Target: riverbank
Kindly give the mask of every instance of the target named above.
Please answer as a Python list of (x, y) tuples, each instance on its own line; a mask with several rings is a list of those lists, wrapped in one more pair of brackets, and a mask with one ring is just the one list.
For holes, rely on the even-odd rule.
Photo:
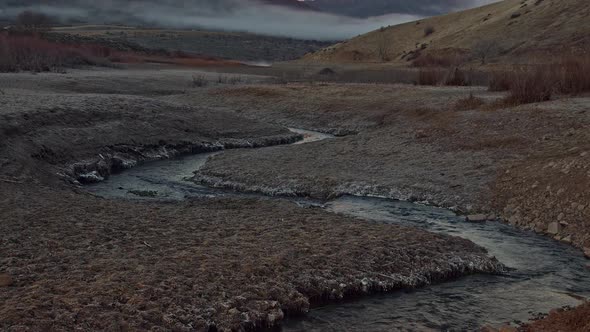
[[(196, 180), (211, 185), (275, 194), (299, 195), (324, 198), (345, 194), (381, 196), (396, 199), (419, 201), (450, 208), (462, 214), (486, 214), (488, 219), (498, 217), (516, 226), (537, 231), (584, 249), (590, 247), (590, 198), (586, 189), (590, 184), (590, 133), (587, 129), (590, 125), (590, 98), (562, 98), (549, 102), (511, 107), (503, 106), (499, 101), (504, 95), (488, 92), (481, 88), (434, 87), (418, 87), (403, 85), (322, 84), (292, 84), (281, 86), (259, 86), (220, 89), (201, 94), (198, 98), (214, 105), (221, 95), (226, 108), (240, 109), (240, 114), (254, 119), (340, 134), (353, 134), (342, 138), (303, 146), (276, 147), (254, 154), (247, 151), (235, 151), (214, 157), (197, 175)], [(480, 102), (471, 107), (463, 107), (471, 95)]]
[[(285, 314), (304, 314), (311, 306), (377, 292), (420, 287), (474, 273), (498, 273), (504, 266), (468, 240), (397, 225), (366, 223), (313, 208), (302, 208), (290, 202), (243, 199), (198, 199), (175, 203), (110, 200), (95, 197), (76, 185), (82, 175), (92, 174), (98, 178), (146, 160), (166, 158), (199, 146), (256, 146), (290, 142), (301, 137), (284, 127), (256, 120), (201, 102), (186, 102), (186, 96), (198, 96), (203, 89), (193, 85), (193, 75), (202, 75), (214, 85), (218, 75), (187, 71), (166, 70), (118, 72), (110, 71), (75, 71), (69, 74), (0, 74), (0, 220), (2, 255), (0, 259), (0, 330), (142, 329), (217, 330), (260, 329), (277, 326)], [(67, 173), (82, 162), (84, 172)]]

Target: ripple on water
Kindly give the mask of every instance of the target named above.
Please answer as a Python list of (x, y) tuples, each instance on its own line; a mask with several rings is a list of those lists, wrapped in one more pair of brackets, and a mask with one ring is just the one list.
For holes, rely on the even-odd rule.
[(368, 298), (353, 302), (326, 306), (312, 310), (308, 316), (302, 319), (286, 321), (284, 331), (367, 331), (418, 330), (453, 331), (476, 330), (485, 324), (496, 325), (526, 321), (537, 313), (547, 312), (553, 308), (581, 303), (575, 296), (590, 296), (590, 280), (586, 266), (587, 262), (577, 250), (548, 238), (496, 222), (480, 223), (468, 223), (447, 210), (408, 203), (375, 198), (342, 197), (328, 204), (327, 209), (331, 211), (375, 221), (416, 226), (435, 232), (454, 235), (469, 239), (485, 248), (511, 269), (508, 274), (500, 276), (476, 275), (465, 277), (457, 281), (445, 283), (409, 292), (400, 292)]

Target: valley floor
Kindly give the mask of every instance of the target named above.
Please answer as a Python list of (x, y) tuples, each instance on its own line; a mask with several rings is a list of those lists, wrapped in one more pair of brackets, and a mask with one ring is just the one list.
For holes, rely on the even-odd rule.
[[(402, 226), (368, 223), (280, 200), (240, 199), (198, 199), (181, 202), (144, 202), (101, 199), (86, 192), (78, 181), (95, 181), (139, 162), (214, 149), (275, 145), (292, 142), (300, 137), (287, 130), (286, 126), (322, 131), (342, 136), (321, 142), (256, 149), (231, 149), (211, 159), (193, 180), (214, 185), (270, 194), (305, 195), (320, 199), (343, 194), (375, 195), (426, 202), (454, 209), (461, 213), (500, 217), (519, 227), (531, 228), (583, 248), (590, 248), (590, 195), (590, 136), (590, 98), (574, 98), (506, 109), (495, 105), (501, 95), (476, 88), (426, 88), (403, 85), (323, 84), (268, 85), (263, 77), (243, 77), (245, 84), (227, 85), (216, 75), (183, 70), (102, 70), (74, 71), (67, 74), (0, 74), (0, 304), (0, 330), (140, 329), (153, 330), (261, 329), (279, 324), (285, 314), (302, 314), (314, 305), (373, 292), (418, 287), (472, 273), (495, 273), (503, 268), (480, 247), (467, 240)], [(484, 103), (468, 110), (457, 103), (472, 93)], [(211, 83), (202, 87), (194, 86), (195, 74)]]

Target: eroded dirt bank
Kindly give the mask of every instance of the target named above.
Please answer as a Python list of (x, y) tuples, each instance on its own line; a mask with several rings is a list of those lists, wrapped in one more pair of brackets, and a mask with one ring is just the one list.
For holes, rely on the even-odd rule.
[[(241, 87), (210, 91), (199, 98), (209, 98), (213, 104), (217, 96), (223, 96), (225, 105), (239, 109), (241, 114), (249, 117), (332, 132), (358, 133), (343, 138), (301, 146), (277, 147), (254, 154), (248, 151), (234, 151), (214, 157), (197, 175), (196, 180), (213, 185), (274, 194), (307, 195), (322, 198), (343, 194), (376, 195), (399, 199), (415, 200), (448, 207), (467, 214), (482, 213), (490, 217), (499, 216), (515, 225), (540, 232), (583, 248), (590, 254), (590, 198), (588, 189), (590, 182), (590, 98), (564, 98), (550, 102), (514, 107), (501, 106), (495, 101), (503, 96), (476, 88), (433, 88), (402, 86), (348, 85), (316, 84), (312, 85), (263, 86)], [(465, 108), (459, 101), (468, 97), (471, 92), (485, 104)]]
[[(48, 74), (36, 76), (25, 74), (0, 76), (2, 91), (0, 95), (0, 171), (0, 330), (112, 330), (125, 329), (156, 330), (259, 329), (277, 324), (286, 313), (303, 313), (313, 304), (373, 292), (416, 287), (476, 272), (492, 273), (501, 270), (501, 265), (481, 248), (466, 240), (401, 226), (363, 223), (316, 209), (303, 209), (287, 202), (238, 199), (218, 200), (194, 200), (180, 203), (113, 201), (94, 197), (66, 183), (63, 178), (74, 180), (77, 175), (95, 172), (97, 176), (106, 176), (124, 162), (135, 162), (166, 157), (204, 145), (256, 146), (288, 142), (297, 136), (282, 127), (246, 118), (224, 109), (201, 107), (199, 102), (186, 103), (183, 95), (199, 96), (190, 86), (191, 75), (160, 71), (142, 76), (144, 80), (123, 77), (110, 81), (103, 76), (81, 72), (67, 76)], [(160, 79), (167, 94), (172, 94), (164, 83), (173, 81), (175, 86), (189, 86), (183, 93), (163, 98), (160, 90), (147, 89), (142, 93), (140, 85), (156, 86)], [(85, 172), (68, 174), (82, 162)], [(105, 89), (90, 94), (97, 84)]]

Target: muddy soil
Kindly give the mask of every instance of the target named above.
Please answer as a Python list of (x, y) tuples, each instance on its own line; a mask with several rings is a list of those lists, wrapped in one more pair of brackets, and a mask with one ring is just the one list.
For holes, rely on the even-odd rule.
[(186, 84), (193, 73), (159, 70), (117, 74), (78, 71), (69, 75), (47, 74), (40, 75), (20, 74), (0, 75), (0, 248), (0, 329), (9, 331), (64, 330), (210, 330), (260, 329), (278, 324), (285, 314), (305, 312), (314, 304), (380, 291), (417, 287), (474, 273), (495, 273), (503, 268), (481, 248), (466, 240), (397, 225), (368, 224), (313, 208), (305, 209), (288, 202), (241, 199), (208, 200), (204, 199), (173, 203), (106, 200), (90, 195), (77, 186), (80, 181), (100, 180), (111, 173), (146, 161), (213, 148), (253, 147), (291, 142), (301, 137), (284, 127), (240, 115), (228, 109), (206, 107), (202, 101), (187, 102), (185, 95), (198, 96), (204, 89), (188, 86), (180, 95), (170, 95)]

